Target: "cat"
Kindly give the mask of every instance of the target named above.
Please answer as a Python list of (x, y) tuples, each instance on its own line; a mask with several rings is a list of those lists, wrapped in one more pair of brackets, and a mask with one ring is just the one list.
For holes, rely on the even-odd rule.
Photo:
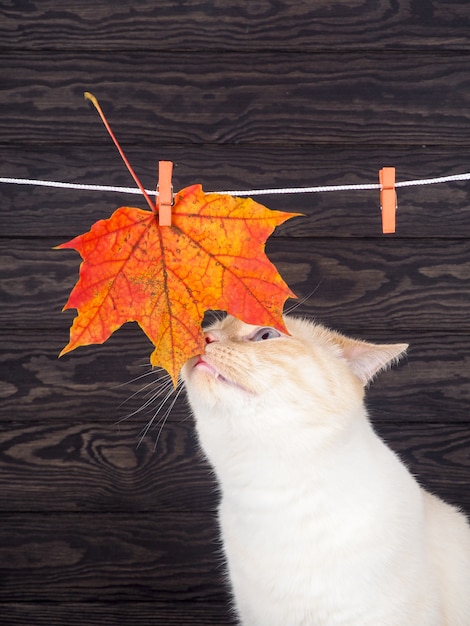
[(470, 626), (470, 527), (462, 513), (421, 488), (395, 454), (384, 444), (371, 427), (364, 404), (364, 388), (378, 372), (397, 361), (407, 348), (406, 344), (376, 345), (348, 338), (308, 320), (285, 316), (288, 335), (270, 327), (256, 327), (229, 316), (212, 324), (205, 334), (205, 352), (185, 363), (182, 374), (202, 449), (215, 470), (221, 493), (219, 523), (236, 612), (242, 626)]

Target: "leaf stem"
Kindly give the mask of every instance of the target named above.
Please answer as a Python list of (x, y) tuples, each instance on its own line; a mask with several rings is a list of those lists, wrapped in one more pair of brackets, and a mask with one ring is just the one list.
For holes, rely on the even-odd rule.
[(113, 141), (119, 152), (119, 153), (127, 168), (146, 200), (152, 211), (156, 212), (156, 205), (153, 203), (129, 162), (123, 151), (112, 130), (95, 96), (89, 92), (84, 92), (85, 99), (91, 102), (97, 111), (101, 119)]

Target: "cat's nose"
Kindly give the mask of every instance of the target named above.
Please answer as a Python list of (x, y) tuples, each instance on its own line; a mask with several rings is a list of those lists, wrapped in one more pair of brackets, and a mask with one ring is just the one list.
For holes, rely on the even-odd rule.
[(205, 343), (207, 344), (218, 341), (216, 335), (210, 332), (206, 332), (205, 335)]

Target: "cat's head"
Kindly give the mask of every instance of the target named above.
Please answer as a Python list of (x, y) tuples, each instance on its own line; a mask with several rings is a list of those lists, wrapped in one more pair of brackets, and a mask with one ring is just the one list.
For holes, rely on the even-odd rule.
[(224, 415), (228, 417), (259, 413), (263, 409), (275, 415), (279, 408), (294, 407), (311, 412), (338, 412), (362, 404), (365, 385), (380, 371), (399, 358), (407, 348), (407, 344), (377, 345), (349, 338), (305, 319), (285, 316), (285, 324), (290, 334), (285, 334), (273, 328), (248, 325), (230, 315), (205, 329), (205, 353), (188, 360), (182, 371), (191, 405), (197, 418), (204, 414)]

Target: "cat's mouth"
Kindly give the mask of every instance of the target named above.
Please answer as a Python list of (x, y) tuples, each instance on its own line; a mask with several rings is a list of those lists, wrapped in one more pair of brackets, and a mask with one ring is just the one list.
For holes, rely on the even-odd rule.
[(215, 378), (216, 380), (228, 385), (242, 390), (246, 392), (249, 391), (234, 381), (226, 377), (222, 374), (210, 363), (202, 355), (197, 357), (192, 369), (202, 370), (207, 372)]

